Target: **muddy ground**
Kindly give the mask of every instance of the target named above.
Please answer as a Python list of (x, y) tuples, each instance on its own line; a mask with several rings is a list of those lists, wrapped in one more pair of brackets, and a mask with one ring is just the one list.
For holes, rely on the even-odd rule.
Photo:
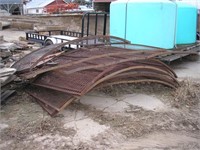
[[(121, 85), (109, 87), (92, 91), (83, 97), (78, 101), (74, 102), (57, 116), (52, 118), (36, 103), (34, 99), (24, 92), (25, 86), (19, 86), (17, 93), (8, 100), (5, 104), (1, 106), (0, 131), (0, 149), (4, 150), (43, 150), (61, 150), (63, 149), (82, 150), (104, 149), (119, 150), (199, 150), (200, 148), (200, 69), (200, 59), (192, 60), (177, 61), (171, 65), (179, 77), (180, 87), (176, 91), (158, 84), (153, 84)], [(16, 39), (19, 36), (25, 36), (23, 31), (0, 31), (0, 35), (4, 35), (5, 39), (10, 40)]]

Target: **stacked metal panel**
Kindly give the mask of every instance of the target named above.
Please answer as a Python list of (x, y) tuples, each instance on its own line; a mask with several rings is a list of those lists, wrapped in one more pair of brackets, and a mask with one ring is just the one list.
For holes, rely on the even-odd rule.
[[(117, 46), (120, 45), (129, 44), (129, 42), (119, 38), (107, 36), (92, 36), (79, 39), (66, 43), (58, 45), (52, 45), (33, 52), (22, 59), (12, 66), (18, 70), (18, 76), (25, 80), (28, 80), (30, 84), (27, 89), (27, 92), (31, 95), (36, 98), (37, 101), (52, 117), (58, 113), (73, 101), (78, 99), (90, 91), (96, 88), (117, 84), (130, 83), (158, 83), (173, 88), (180, 86), (176, 78), (176, 74), (165, 64), (155, 58), (156, 56), (169, 53), (161, 49), (151, 48), (152, 50), (148, 50), (150, 47), (140, 46), (144, 49), (136, 50), (131, 50), (119, 47)], [(77, 45), (77, 49), (67, 49), (63, 51), (63, 46), (66, 44), (73, 45)]]

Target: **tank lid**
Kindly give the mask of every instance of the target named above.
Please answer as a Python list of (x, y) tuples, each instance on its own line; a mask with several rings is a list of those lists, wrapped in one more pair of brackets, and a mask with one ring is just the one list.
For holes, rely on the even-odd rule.
[(174, 3), (168, 0), (128, 0), (128, 2), (132, 2), (141, 3)]
[(119, 0), (111, 2), (111, 4), (124, 3), (128, 3), (129, 0)]
[(197, 7), (191, 4), (189, 4), (185, 2), (183, 2), (177, 1), (176, 3), (178, 7), (191, 8), (196, 8), (197, 10)]
[(127, 3), (131, 2), (142, 3), (174, 3), (168, 0), (117, 0), (110, 3)]

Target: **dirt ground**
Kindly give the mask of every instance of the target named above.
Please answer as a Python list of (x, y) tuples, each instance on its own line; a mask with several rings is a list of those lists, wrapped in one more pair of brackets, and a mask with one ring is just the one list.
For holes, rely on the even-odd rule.
[[(5, 150), (60, 150), (64, 149), (75, 150), (91, 150), (95, 149), (104, 150), (162, 150), (200, 150), (200, 97), (200, 58), (194, 61), (188, 60), (181, 61), (171, 64), (171, 66), (177, 74), (181, 86), (176, 91), (158, 84), (144, 84), (130, 85), (132, 84), (114, 86), (92, 91), (83, 97), (78, 101), (74, 102), (54, 118), (50, 117), (35, 101), (35, 100), (23, 91), (27, 87), (22, 86), (18, 89), (16, 94), (9, 99), (5, 104), (1, 106), (0, 131), (0, 149)], [(5, 39), (10, 40), (16, 39), (20, 36), (25, 36), (24, 32), (4, 30), (0, 32), (0, 36), (4, 35)]]

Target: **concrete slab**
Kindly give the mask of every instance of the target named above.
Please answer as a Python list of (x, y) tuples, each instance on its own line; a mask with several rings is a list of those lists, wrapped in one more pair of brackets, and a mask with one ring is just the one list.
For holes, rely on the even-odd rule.
[(73, 138), (73, 143), (77, 143), (76, 144), (81, 142), (82, 140), (82, 142), (91, 141), (92, 139), (92, 137), (94, 137), (101, 133), (106, 132), (104, 131), (110, 128), (104, 125), (101, 125), (98, 123), (89, 118), (87, 118), (85, 119), (76, 121), (76, 120), (72, 122), (68, 123), (67, 122), (64, 126), (64, 128), (68, 129), (66, 128), (74, 128), (76, 131), (76, 133), (74, 137)]
[(74, 121), (81, 120), (89, 117), (87, 116), (86, 116), (85, 112), (79, 110), (75, 110), (65, 109), (62, 111), (62, 115), (65, 116), (63, 118), (63, 122), (66, 124)]
[(172, 64), (171, 66), (175, 72), (178, 76), (180, 78), (200, 78), (200, 59), (196, 60), (198, 61), (189, 61), (185, 60), (181, 62), (178, 63), (177, 61), (176, 64)]
[(131, 105), (141, 107), (144, 109), (149, 110), (153, 110), (151, 111), (157, 110), (164, 109), (165, 105), (158, 99), (155, 97), (144, 94), (127, 94), (129, 95), (124, 95), (122, 98), (124, 102), (126, 102)]
[[(21, 31), (11, 30), (3, 30), (0, 32), (0, 36), (4, 36), (4, 40), (6, 41), (10, 41), (19, 40), (19, 37), (25, 37), (26, 35), (25, 36), (25, 31)], [(11, 35), (13, 36), (10, 36)]]
[(102, 110), (105, 112), (116, 112), (114, 113), (120, 112), (124, 112), (131, 107), (129, 106), (131, 105), (139, 107), (142, 107), (143, 109), (155, 111), (163, 109), (166, 107), (158, 98), (151, 96), (143, 94), (128, 94), (117, 98), (113, 97), (107, 97), (103, 96), (103, 97), (97, 95), (95, 96), (87, 95), (83, 97), (82, 97), (80, 102), (83, 104), (89, 105), (90, 107), (94, 107), (95, 109)]
[(112, 105), (104, 109), (104, 112), (112, 113), (125, 112), (129, 107), (129, 106), (126, 102), (122, 101), (115, 101), (117, 102)]
[(116, 103), (117, 101), (116, 102), (115, 98), (107, 97), (105, 97), (101, 95), (85, 95), (87, 96), (83, 96), (80, 101), (82, 104), (88, 105), (92, 107), (95, 107), (97, 109), (102, 110)]

